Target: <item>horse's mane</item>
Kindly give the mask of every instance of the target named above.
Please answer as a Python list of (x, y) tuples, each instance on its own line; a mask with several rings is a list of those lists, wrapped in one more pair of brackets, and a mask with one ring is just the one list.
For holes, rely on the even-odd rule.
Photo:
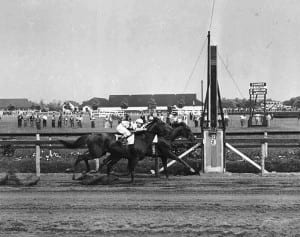
[(187, 127), (187, 124), (183, 122), (176, 122), (171, 125), (174, 127), (174, 128), (182, 126), (183, 127)]
[(158, 118), (154, 118), (146, 127), (147, 131), (156, 133), (157, 135), (162, 136), (168, 136), (171, 132), (173, 128), (168, 124), (164, 122)]

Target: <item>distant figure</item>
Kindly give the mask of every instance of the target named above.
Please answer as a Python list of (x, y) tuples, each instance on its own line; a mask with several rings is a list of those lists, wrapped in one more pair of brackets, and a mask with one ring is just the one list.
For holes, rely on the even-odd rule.
[(111, 129), (113, 125), (113, 121), (112, 116), (110, 113), (108, 118), (109, 126)]
[(67, 127), (68, 125), (68, 117), (69, 116), (65, 115), (64, 120), (64, 126)]
[(109, 117), (110, 116), (106, 115), (104, 123), (104, 128), (109, 128), (110, 126), (109, 121)]
[(143, 123), (146, 123), (146, 118), (143, 112), (142, 111), (140, 117), (143, 121)]
[(81, 114), (80, 114), (78, 118), (78, 127), (81, 128), (82, 128), (82, 124), (83, 118)]
[(28, 119), (27, 115), (26, 114), (23, 118), (23, 121), (24, 127), (27, 127)]
[(267, 125), (267, 127), (270, 127), (271, 119), (272, 118), (270, 114), (269, 113), (266, 117)]
[(193, 118), (194, 122), (194, 126), (197, 128), (199, 125), (199, 121), (198, 116), (194, 115)]
[(90, 118), (91, 124), (91, 128), (95, 128), (95, 118), (92, 114)]
[(52, 128), (55, 128), (55, 113), (53, 111), (52, 117), (51, 121), (52, 119)]
[(74, 122), (75, 124), (73, 115), (71, 115), (70, 118), (70, 127), (74, 128), (72, 127), (74, 127)]
[(246, 116), (245, 115), (241, 115), (240, 118), (241, 127), (243, 128), (245, 124), (246, 120)]
[(37, 115), (36, 120), (36, 127), (39, 131), (41, 128), (41, 120), (40, 115)]
[(42, 118), (43, 122), (43, 127), (47, 127), (47, 116), (45, 115), (44, 114)]
[(229, 125), (229, 120), (230, 122), (229, 116), (230, 115), (226, 114), (224, 116), (225, 127), (228, 127)]
[(254, 115), (255, 119), (255, 124), (258, 125), (260, 120), (260, 118), (259, 114), (256, 114)]
[(29, 119), (30, 121), (30, 126), (33, 127), (34, 125), (34, 116), (35, 115), (31, 114)]
[(62, 126), (62, 122), (63, 118), (61, 113), (60, 112), (58, 119), (58, 128), (61, 128)]
[(17, 116), (18, 127), (20, 127), (18, 128), (22, 127), (22, 121), (23, 117), (21, 113)]

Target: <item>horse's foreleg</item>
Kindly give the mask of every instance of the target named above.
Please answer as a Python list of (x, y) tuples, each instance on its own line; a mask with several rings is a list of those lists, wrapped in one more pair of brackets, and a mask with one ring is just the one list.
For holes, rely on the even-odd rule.
[(100, 165), (98, 171), (99, 173), (103, 168), (103, 167), (108, 165), (111, 161), (111, 160), (110, 156), (109, 156), (105, 158)]
[(90, 167), (88, 161), (89, 160), (91, 156), (90, 156), (89, 152), (86, 152), (83, 154), (78, 155), (73, 167), (73, 175), (72, 179), (75, 180), (76, 166), (77, 168), (78, 163), (84, 160), (85, 164), (86, 164), (87, 172), (91, 171), (90, 170)]
[(86, 165), (86, 171), (87, 173), (90, 172), (90, 166), (88, 160), (89, 159), (84, 159), (84, 161)]
[(79, 162), (82, 161), (82, 155), (78, 155), (75, 162), (73, 166), (73, 175), (72, 179), (75, 180), (75, 178), (76, 168)]
[(130, 157), (128, 160), (128, 169), (131, 176), (131, 183), (134, 183), (134, 174), (135, 168), (137, 164), (139, 159), (137, 158), (139, 157), (133, 156), (135, 157)]
[(110, 175), (110, 174), (112, 167), (122, 158), (114, 157), (110, 155), (108, 158), (110, 159), (107, 159), (111, 161), (107, 164), (107, 177), (111, 176)]
[(165, 176), (166, 174), (166, 179), (168, 179), (167, 163), (167, 157), (161, 157), (162, 163), (164, 170)]

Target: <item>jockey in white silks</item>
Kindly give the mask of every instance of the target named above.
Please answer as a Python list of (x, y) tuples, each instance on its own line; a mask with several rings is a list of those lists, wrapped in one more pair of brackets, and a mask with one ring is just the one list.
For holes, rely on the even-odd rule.
[(134, 144), (134, 137), (130, 131), (128, 130), (129, 126), (129, 122), (127, 121), (122, 121), (117, 125), (116, 129), (121, 135), (122, 133), (122, 137), (127, 139), (128, 144), (130, 145)]
[(136, 131), (142, 131), (147, 129), (143, 126), (143, 120), (140, 118), (138, 118), (133, 125), (133, 130)]

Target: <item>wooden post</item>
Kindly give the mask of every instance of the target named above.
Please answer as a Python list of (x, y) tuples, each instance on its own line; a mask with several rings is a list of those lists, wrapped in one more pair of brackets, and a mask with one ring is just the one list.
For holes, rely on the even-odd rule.
[(261, 176), (264, 176), (265, 160), (265, 145), (263, 142), (261, 145)]
[[(53, 156), (52, 151), (52, 147), (51, 149), (52, 145), (53, 144), (49, 144), (49, 148), (50, 146), (49, 151), (49, 157), (52, 158)], [(50, 135), (49, 137), (49, 141), (53, 140), (52, 139)]]
[(95, 170), (98, 171), (100, 166), (100, 162), (99, 158), (96, 158), (95, 161)]
[[(267, 158), (268, 154), (268, 142), (267, 144), (266, 139), (261, 145), (261, 175), (264, 176), (265, 172), (265, 159)], [(268, 138), (267, 137), (267, 132), (264, 132), (264, 139)]]
[[(36, 176), (39, 177), (40, 177), (40, 145), (38, 144), (36, 144)], [(39, 141), (40, 139), (40, 134), (37, 133), (36, 136), (36, 140)]]

